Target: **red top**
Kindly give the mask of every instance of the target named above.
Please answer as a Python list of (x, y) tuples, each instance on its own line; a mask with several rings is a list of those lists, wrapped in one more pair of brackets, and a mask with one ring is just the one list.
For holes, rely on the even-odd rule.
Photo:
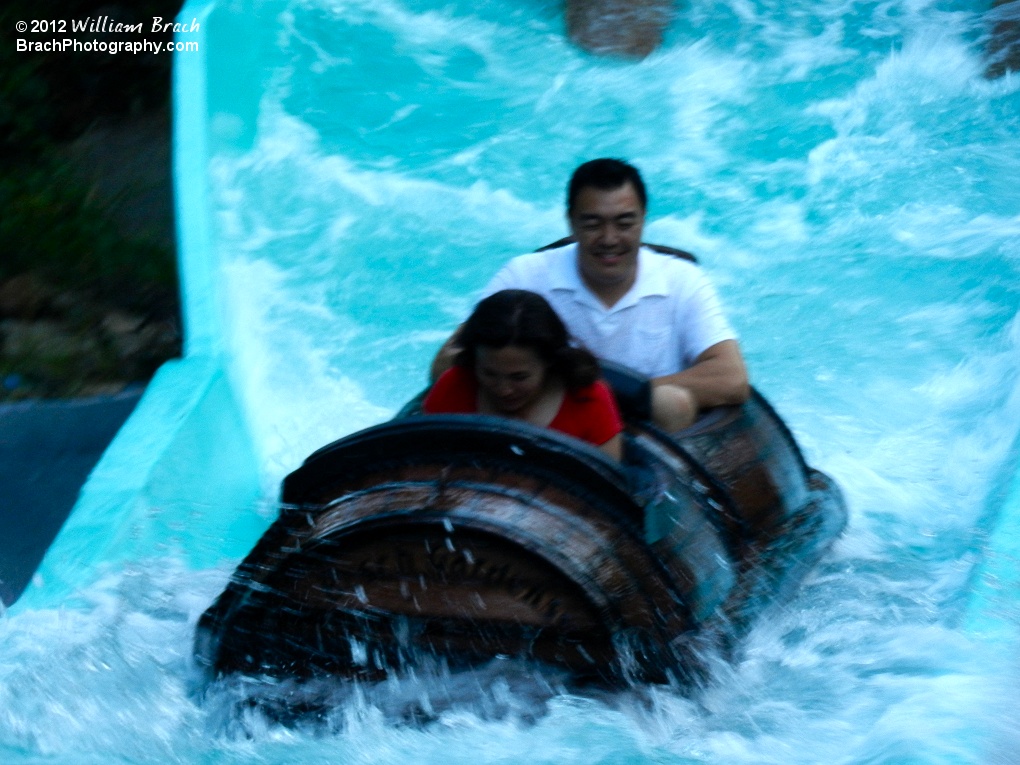
[[(566, 391), (560, 409), (547, 427), (596, 445), (602, 445), (623, 430), (623, 424), (614, 398), (608, 386), (600, 380), (591, 385), (571, 391)], [(477, 413), (478, 385), (473, 373), (464, 367), (454, 366), (440, 376), (424, 400), (422, 407), (426, 414), (455, 413)]]

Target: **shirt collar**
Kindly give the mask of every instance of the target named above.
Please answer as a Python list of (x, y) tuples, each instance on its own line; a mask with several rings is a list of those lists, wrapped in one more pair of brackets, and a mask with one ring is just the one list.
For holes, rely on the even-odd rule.
[(575, 294), (582, 293), (587, 291), (580, 277), (577, 267), (577, 243), (572, 243), (556, 251), (556, 258), (554, 267), (550, 271), (550, 289), (567, 291)]
[(668, 295), (668, 286), (658, 260), (661, 256), (644, 247), (639, 248), (637, 278), (631, 288), (611, 309), (607, 309), (588, 289), (582, 280), (577, 265), (577, 243), (563, 247), (550, 274), (550, 289), (570, 292), (577, 301), (596, 306), (603, 310), (615, 311), (628, 307), (649, 296)]

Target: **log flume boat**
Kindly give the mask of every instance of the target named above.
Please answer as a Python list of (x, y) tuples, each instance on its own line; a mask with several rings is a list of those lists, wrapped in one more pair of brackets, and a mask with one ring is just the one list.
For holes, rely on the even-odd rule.
[[(327, 677), (372, 681), (438, 657), (451, 666), (480, 665), (497, 657), (516, 657), (554, 666), (579, 680), (616, 685), (632, 682), (692, 682), (703, 678), (706, 654), (730, 653), (766, 608), (787, 598), (846, 526), (847, 512), (839, 490), (826, 475), (808, 466), (786, 425), (756, 391), (746, 405), (713, 409), (687, 430), (667, 435), (630, 412), (622, 465), (576, 439), (506, 419), (474, 415), (413, 416), (413, 405), (394, 420), (354, 434), (318, 450), (283, 481), (281, 512), (198, 623), (195, 656), (212, 677), (246, 676), (304, 680)], [(642, 383), (612, 369), (607, 376), (626, 402)]]

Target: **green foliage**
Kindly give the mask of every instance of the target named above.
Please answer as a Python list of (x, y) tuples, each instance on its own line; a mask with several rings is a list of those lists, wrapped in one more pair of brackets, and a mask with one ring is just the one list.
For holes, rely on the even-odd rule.
[[(35, 396), (76, 396), (96, 392), (96, 385), (146, 379), (163, 360), (179, 353), (177, 281), (173, 252), (156, 237), (127, 233), (120, 204), (134, 189), (122, 186), (124, 198), (99, 196), (93, 183), (69, 160), (72, 142), (97, 127), (120, 126), (133, 131), (138, 117), (169, 108), (171, 57), (77, 52), (17, 52), (15, 38), (16, 22), (37, 19), (80, 19), (105, 15), (129, 24), (155, 17), (174, 18), (181, 5), (181, 0), (140, 0), (124, 6), (108, 0), (69, 0), (56, 8), (30, 0), (9, 0), (0, 6), (0, 29), (4, 29), (4, 45), (0, 46), (0, 231), (0, 282), (29, 273), (62, 296), (64, 306), (37, 317), (0, 316), (0, 401)], [(116, 333), (108, 321), (115, 311), (127, 312), (143, 323), (137, 330)]]
[(131, 308), (144, 308), (154, 295), (172, 293), (176, 288), (176, 271), (172, 253), (148, 240), (124, 238), (104, 206), (96, 201), (63, 163), (42, 155), (36, 164), (0, 178), (0, 208), (10, 212), (0, 218), (0, 280), (32, 270), (57, 287), (84, 289), (109, 302)]
[[(168, 105), (170, 56), (152, 57), (17, 52), (11, 34), (0, 51), (0, 171), (0, 279), (26, 271), (37, 272), (56, 286), (85, 288), (105, 300), (130, 308), (151, 307), (154, 294), (159, 304), (174, 303), (176, 276), (172, 251), (144, 238), (124, 236), (115, 222), (109, 202), (98, 201), (88, 183), (75, 176), (60, 154), (60, 148), (84, 133), (99, 120), (116, 121)], [(178, 0), (143, 0), (124, 7), (94, 0), (70, 0), (56, 14), (46, 11), (46, 18), (80, 19), (105, 13), (128, 23), (158, 15), (173, 18), (182, 3)], [(13, 0), (0, 7), (0, 29), (15, 30), (15, 22), (39, 18), (43, 7), (33, 0)]]

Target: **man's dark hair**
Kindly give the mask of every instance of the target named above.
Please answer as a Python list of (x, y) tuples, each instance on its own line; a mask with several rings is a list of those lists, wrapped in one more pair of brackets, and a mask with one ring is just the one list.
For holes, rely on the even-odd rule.
[(592, 187), (602, 190), (612, 190), (617, 189), (628, 183), (632, 185), (640, 201), (642, 208), (647, 209), (647, 192), (643, 181), (638, 170), (623, 160), (608, 158), (600, 158), (583, 163), (575, 170), (569, 182), (567, 196), (567, 214), (572, 214), (577, 198), (583, 188)]

